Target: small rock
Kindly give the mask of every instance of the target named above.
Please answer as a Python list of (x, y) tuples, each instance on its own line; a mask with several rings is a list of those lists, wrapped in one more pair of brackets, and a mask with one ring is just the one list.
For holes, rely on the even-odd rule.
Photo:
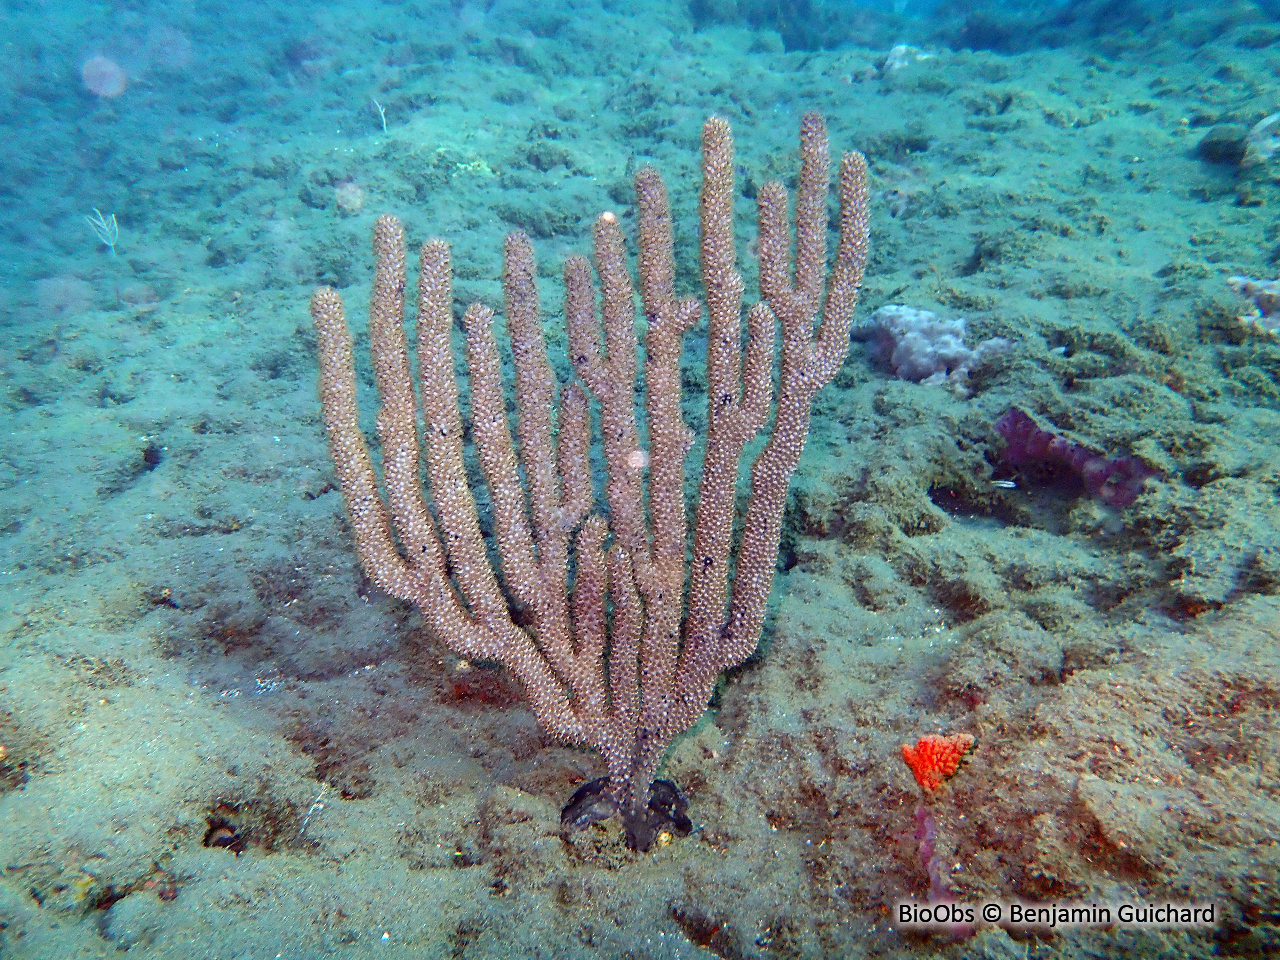
[(1214, 127), (1207, 132), (1197, 146), (1197, 155), (1206, 162), (1239, 167), (1245, 156), (1248, 148), (1248, 130), (1241, 125), (1233, 124), (1223, 124)]

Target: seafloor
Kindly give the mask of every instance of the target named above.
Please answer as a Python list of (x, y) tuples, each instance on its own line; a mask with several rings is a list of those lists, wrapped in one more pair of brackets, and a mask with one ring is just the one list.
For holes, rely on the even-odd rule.
[[(680, 4), (457, 5), (416, 2), (363, 7), (122, 8), (7, 5), (3, 82), (0, 532), (0, 957), (619, 957), (1259, 957), (1280, 955), (1280, 343), (1249, 324), (1227, 277), (1276, 275), (1280, 171), (1265, 157), (1247, 168), (1197, 146), (1216, 124), (1242, 132), (1280, 106), (1280, 29), (1248, 6), (1193, 11), (1051, 48), (969, 52), (863, 12), (848, 44), (824, 51), (788, 50), (779, 32), (691, 16)], [(401, 215), (413, 242), (438, 234), (453, 243), (459, 300), (499, 301), (501, 234), (524, 228), (538, 249), (548, 328), (559, 343), (560, 263), (586, 247), (593, 215), (610, 208), (633, 230), (629, 176), (643, 162), (660, 168), (674, 195), (681, 288), (695, 289), (698, 128), (712, 112), (731, 119), (739, 148), (741, 253), (748, 264), (755, 185), (794, 170), (798, 120), (810, 108), (827, 114), (834, 146), (865, 150), (873, 173), (872, 258), (858, 316), (895, 302), (967, 319), (970, 339), (1009, 338), (959, 390), (892, 379), (856, 344), (836, 383), (821, 393), (788, 519), (770, 621), (759, 654), (728, 677), (704, 721), (674, 747), (665, 772), (689, 794), (695, 833), (639, 856), (612, 829), (561, 836), (558, 809), (599, 760), (547, 741), (503, 669), (458, 663), (408, 607), (379, 595), (359, 571), (321, 430), (307, 296), (318, 282), (340, 285), (358, 319), (370, 280), (369, 228), (379, 212)], [(961, 901), (1214, 903), (1211, 929), (902, 930), (893, 910), (943, 891)], [(994, 423), (1012, 405), (1100, 455), (1135, 455), (1156, 473), (1132, 507), (1114, 508), (1048, 476), (1008, 470)], [(900, 745), (932, 732), (972, 733), (977, 747), (949, 782), (926, 797), (901, 759)], [(130, 74), (122, 95), (99, 99), (82, 88), (79, 66), (92, 53), (115, 57)], [(702, 423), (697, 334), (687, 341), (689, 421)], [(119, 219), (114, 256), (83, 223), (94, 207)], [(903, 38), (933, 55), (885, 59)]]

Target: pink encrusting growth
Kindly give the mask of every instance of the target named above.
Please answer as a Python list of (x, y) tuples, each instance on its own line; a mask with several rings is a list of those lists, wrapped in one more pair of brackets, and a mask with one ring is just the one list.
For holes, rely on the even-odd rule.
[(1127, 507), (1137, 499), (1147, 479), (1159, 475), (1156, 471), (1133, 456), (1110, 459), (1052, 432), (1041, 429), (1029, 415), (1013, 406), (994, 424), (996, 431), (1008, 442), (1002, 454), (1002, 462), (1016, 468), (1062, 468), (1079, 480), (1090, 495), (1113, 507)]
[(930, 810), (923, 804), (918, 804), (915, 812), (916, 826), (914, 837), (918, 844), (918, 858), (929, 879), (929, 903), (937, 903), (952, 900), (953, 895), (946, 881), (946, 865), (938, 855), (936, 849), (938, 834), (936, 819)]

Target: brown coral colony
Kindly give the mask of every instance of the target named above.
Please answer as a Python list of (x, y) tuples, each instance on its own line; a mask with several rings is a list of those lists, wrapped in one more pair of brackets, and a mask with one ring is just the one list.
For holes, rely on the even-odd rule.
[[(564, 813), (570, 826), (621, 814), (630, 847), (646, 849), (661, 830), (685, 826), (683, 797), (654, 775), (669, 744), (703, 714), (719, 672), (744, 660), (757, 647), (774, 572), (788, 487), (807, 436), (812, 399), (842, 365), (867, 254), (868, 214), (865, 159), (846, 153), (840, 166), (840, 236), (833, 267), (827, 267), (828, 146), (824, 120), (811, 113), (803, 119), (793, 269), (786, 188), (776, 182), (758, 193), (760, 301), (748, 311), (744, 346), (741, 313), (744, 290), (733, 241), (734, 163), (730, 125), (713, 116), (702, 134), (701, 259), (704, 300), (675, 298), (672, 218), (662, 177), (649, 167), (636, 174), (640, 293), (646, 324), (643, 375), (648, 448), (641, 446), (634, 399), (639, 370), (633, 283), (618, 217), (604, 212), (594, 224), (595, 269), (581, 256), (565, 263), (565, 314), (574, 380), (559, 384), (542, 334), (532, 246), (523, 233), (509, 235), (504, 252), (505, 317), (513, 351), (516, 436), (512, 436), (491, 309), (474, 303), (463, 317), (471, 392), (470, 430), (489, 490), (500, 569), (491, 564), (464, 466), (462, 416), (450, 342), (453, 325), (450, 253), (442, 240), (423, 245), (419, 278), (416, 382), (403, 325), (405, 276), (404, 233), (395, 217), (380, 217), (373, 236), (377, 267), (370, 312), (370, 343), (381, 404), (378, 420), (383, 459), (381, 488), (358, 421), (352, 343), (340, 296), (330, 288), (317, 289), (310, 306), (320, 342), (322, 402), (334, 461), (362, 565), (383, 591), (416, 604), (439, 638), (461, 656), (501, 661), (520, 680), (541, 726), (558, 740), (592, 746), (604, 756), (609, 776), (583, 786)], [(705, 310), (707, 317), (708, 426), (690, 550), (684, 487), (686, 457), (694, 439), (681, 414), (681, 343)], [(736, 486), (746, 445), (766, 424), (772, 410), (775, 423), (751, 470), (751, 496), (740, 541), (733, 538)], [(594, 503), (589, 459), (592, 403), (596, 406), (607, 476), (604, 505)], [(773, 391), (774, 327), (782, 324), (779, 386)], [(511, 606), (530, 612), (516, 622)], [(418, 478), (425, 458), (426, 492)]]

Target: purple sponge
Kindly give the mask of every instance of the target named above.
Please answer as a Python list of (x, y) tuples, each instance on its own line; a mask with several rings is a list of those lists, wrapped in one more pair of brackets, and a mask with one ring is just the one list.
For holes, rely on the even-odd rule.
[(1003, 461), (1013, 467), (1063, 467), (1079, 478), (1089, 494), (1114, 507), (1130, 506), (1142, 491), (1146, 479), (1157, 476), (1157, 472), (1133, 456), (1110, 459), (1053, 433), (1040, 429), (1029, 415), (1015, 407), (1010, 409), (994, 424), (996, 431), (1008, 442), (1002, 454)]

